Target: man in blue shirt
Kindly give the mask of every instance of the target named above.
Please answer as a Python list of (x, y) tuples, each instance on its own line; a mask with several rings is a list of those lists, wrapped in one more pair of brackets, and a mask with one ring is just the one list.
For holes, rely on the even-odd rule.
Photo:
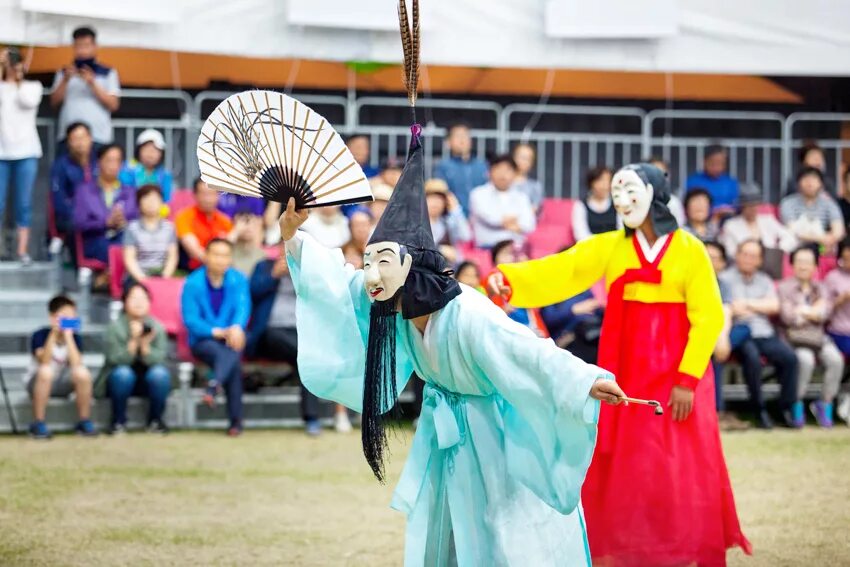
[(738, 180), (727, 173), (728, 155), (727, 149), (718, 144), (711, 144), (705, 150), (703, 165), (703, 170), (690, 175), (686, 182), (686, 190), (701, 188), (707, 190), (711, 196), (713, 205), (713, 213), (733, 212), (738, 203), (739, 187)]
[(73, 229), (73, 200), (76, 189), (82, 182), (94, 179), (96, 175), (96, 158), (91, 134), (88, 126), (80, 122), (76, 122), (69, 125), (66, 131), (66, 139), (69, 152), (59, 156), (54, 162), (51, 168), (51, 197), (54, 225), (59, 235), (69, 234)]
[(466, 124), (457, 123), (450, 126), (447, 131), (446, 143), (449, 150), (449, 157), (439, 162), (435, 168), (434, 177), (442, 179), (448, 184), (450, 190), (457, 198), (463, 210), (468, 214), (470, 194), (474, 188), (485, 184), (488, 180), (488, 167), (485, 161), (479, 158), (475, 158), (471, 156), (472, 144), (469, 128)]

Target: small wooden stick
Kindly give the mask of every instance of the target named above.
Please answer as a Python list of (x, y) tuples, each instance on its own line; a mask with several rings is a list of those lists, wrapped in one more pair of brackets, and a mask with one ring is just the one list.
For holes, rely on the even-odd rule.
[(663, 408), (659, 402), (654, 400), (646, 400), (634, 398), (626, 397), (622, 397), (621, 399), (626, 402), (649, 406), (654, 407), (655, 415), (663, 415)]

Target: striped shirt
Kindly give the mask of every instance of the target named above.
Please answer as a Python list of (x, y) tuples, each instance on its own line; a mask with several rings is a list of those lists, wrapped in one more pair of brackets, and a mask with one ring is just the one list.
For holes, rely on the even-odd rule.
[(780, 202), (780, 218), (786, 226), (799, 222), (805, 216), (811, 223), (820, 222), (824, 231), (829, 231), (832, 222), (837, 220), (843, 222), (843, 217), (840, 208), (833, 198), (821, 191), (813, 202), (807, 203), (803, 196), (798, 193), (787, 196)]

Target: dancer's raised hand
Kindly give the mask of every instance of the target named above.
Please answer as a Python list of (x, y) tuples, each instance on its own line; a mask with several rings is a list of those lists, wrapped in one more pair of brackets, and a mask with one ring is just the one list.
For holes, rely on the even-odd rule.
[(590, 395), (593, 398), (613, 405), (617, 405), (622, 402), (626, 395), (614, 380), (604, 379), (597, 379), (591, 388)]
[(290, 198), (284, 212), (281, 216), (279, 222), (280, 229), (283, 240), (287, 241), (293, 238), (297, 230), (308, 218), (308, 212), (306, 209), (296, 210), (294, 198)]

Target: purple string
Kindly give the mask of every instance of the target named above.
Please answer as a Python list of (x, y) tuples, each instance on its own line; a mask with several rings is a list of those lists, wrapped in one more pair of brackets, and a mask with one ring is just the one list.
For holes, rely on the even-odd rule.
[(422, 131), (422, 127), (417, 122), (410, 127), (411, 134), (412, 134), (410, 146), (413, 147), (416, 141), (419, 137)]

